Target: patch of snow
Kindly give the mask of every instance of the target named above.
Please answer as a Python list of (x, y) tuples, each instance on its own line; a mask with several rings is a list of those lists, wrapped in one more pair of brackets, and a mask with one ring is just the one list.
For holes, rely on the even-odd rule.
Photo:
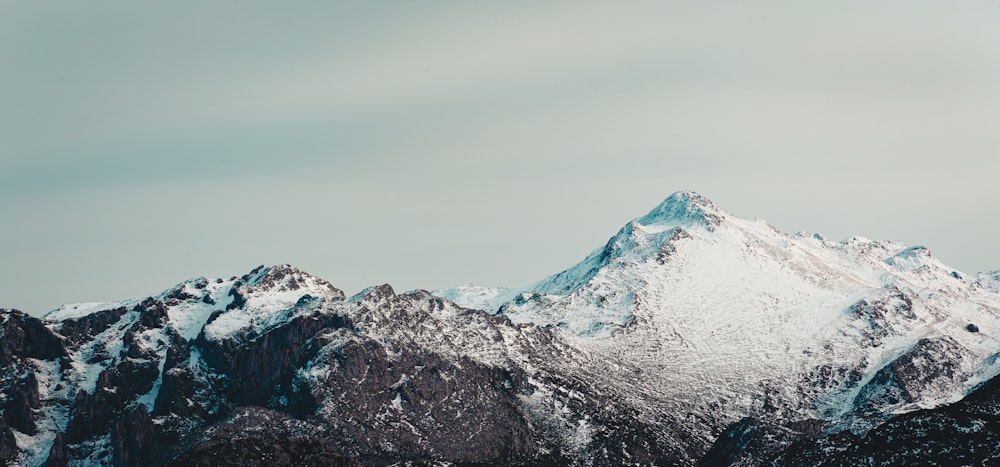
[[(181, 302), (174, 306), (168, 308), (168, 314), (172, 327), (187, 341), (193, 341), (201, 332), (212, 313), (224, 310), (235, 299), (230, 293), (234, 281), (205, 281), (203, 288), (199, 289), (191, 286), (196, 279), (185, 283), (180, 286), (184, 292), (195, 297), (194, 299)], [(158, 299), (165, 300), (164, 293)]]
[(988, 290), (996, 293), (1000, 293), (1000, 271), (991, 271), (993, 272), (979, 273), (977, 276), (977, 283)]
[(62, 380), (62, 372), (58, 360), (44, 360), (30, 359), (29, 361), (38, 382), (40, 409), (36, 418), (37, 434), (31, 437), (23, 434), (19, 444), (24, 450), (25, 465), (39, 465), (47, 459), (56, 434), (65, 431), (69, 420), (69, 406), (60, 402), (70, 396), (69, 386)]
[(140, 313), (133, 310), (123, 315), (119, 321), (93, 338), (70, 355), (72, 369), (71, 383), (78, 390), (83, 390), (93, 394), (99, 376), (102, 371), (116, 362), (124, 349), (123, 338), (124, 332), (133, 325), (140, 318)]
[(308, 312), (308, 309), (296, 309), (296, 304), (306, 296), (325, 301), (340, 301), (344, 299), (343, 293), (322, 279), (312, 276), (286, 265), (264, 268), (248, 279), (247, 283), (238, 285), (235, 290), (244, 298), (245, 302), (242, 307), (226, 311), (204, 327), (207, 338), (214, 339), (229, 337), (243, 330), (250, 330), (261, 333), (293, 318), (299, 313)]
[(42, 319), (50, 321), (61, 321), (69, 319), (78, 319), (99, 311), (116, 309), (122, 307), (131, 308), (140, 302), (136, 300), (128, 300), (117, 302), (93, 302), (70, 304), (64, 305), (43, 315)]
[(166, 353), (169, 346), (169, 338), (161, 327), (144, 331), (140, 337), (140, 342), (147, 342), (155, 350), (158, 361), (158, 375), (152, 387), (148, 392), (137, 397), (136, 402), (146, 406), (147, 412), (152, 413), (155, 402), (164, 377), (164, 369), (166, 361)]
[(498, 288), (482, 287), (470, 284), (466, 284), (461, 286), (449, 289), (440, 289), (429, 292), (433, 295), (444, 298), (462, 307), (471, 309), (482, 310), (494, 314), (498, 311), (500, 304), (510, 301), (516, 294), (515, 290), (507, 288)]

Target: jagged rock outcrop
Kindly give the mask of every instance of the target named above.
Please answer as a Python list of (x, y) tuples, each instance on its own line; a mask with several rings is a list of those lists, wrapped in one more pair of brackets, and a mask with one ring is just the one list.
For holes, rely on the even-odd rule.
[(16, 310), (0, 310), (4, 314), (2, 324), (2, 341), (0, 341), (0, 365), (8, 365), (18, 358), (32, 358), (46, 360), (65, 356), (66, 352), (60, 339), (44, 326), (41, 321)]
[(10, 462), (11, 460), (15, 459), (18, 452), (18, 447), (12, 430), (6, 423), (4, 419), (0, 418), (0, 459), (2, 459), (6, 462)]
[(849, 431), (841, 431), (799, 440), (769, 460), (768, 464), (793, 466), (804, 465), (829, 466), (856, 465), (883, 466), (908, 465), (993, 465), (1000, 461), (1000, 377), (995, 377), (958, 402), (933, 409), (924, 409), (892, 417), (885, 423), (862, 435), (857, 435)]
[(40, 318), (0, 309), (0, 459), (14, 465), (391, 465), (395, 464), (562, 465), (741, 465), (815, 463), (828, 449), (846, 462), (863, 461), (883, 443), (899, 453), (872, 458), (906, 462), (946, 453), (927, 433), (962, 436), (971, 460), (985, 460), (976, 443), (993, 441), (988, 432), (994, 403), (982, 388), (956, 405), (970, 390), (1000, 372), (995, 338), (1000, 332), (1000, 293), (994, 274), (962, 275), (938, 262), (926, 248), (857, 238), (833, 243), (818, 235), (785, 235), (763, 222), (738, 219), (695, 193), (678, 193), (631, 222), (577, 265), (520, 289), (489, 289), (473, 286), (431, 292), (420, 290), (400, 293), (383, 284), (349, 297), (328, 282), (287, 265), (260, 267), (231, 279), (193, 278), (152, 297), (115, 303), (67, 305)]

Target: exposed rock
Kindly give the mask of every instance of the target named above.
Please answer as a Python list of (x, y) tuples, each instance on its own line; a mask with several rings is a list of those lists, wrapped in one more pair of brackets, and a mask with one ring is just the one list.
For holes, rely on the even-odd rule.
[(61, 339), (54, 334), (46, 327), (42, 321), (16, 310), (6, 310), (0, 309), (0, 314), (5, 318), (0, 326), (0, 367), (10, 365), (15, 359), (24, 358), (31, 358), (47, 360), (63, 357), (67, 355)]
[(307, 467), (359, 467), (363, 465), (378, 465), (373, 463), (364, 464), (356, 459), (345, 457), (329, 449), (322, 438), (290, 438), (279, 436), (267, 436), (259, 439), (218, 439), (198, 446), (178, 460), (166, 465), (170, 467), (220, 467), (224, 466), (241, 467), (280, 467), (284, 466)]
[(74, 345), (78, 345), (106, 330), (120, 320), (123, 314), (127, 312), (126, 308), (120, 307), (99, 311), (79, 318), (71, 319), (67, 319), (60, 322), (58, 328), (59, 334), (63, 336)]
[(994, 465), (1000, 457), (1000, 378), (995, 377), (959, 402), (934, 409), (921, 410), (893, 417), (887, 422), (861, 436), (846, 431), (798, 441), (769, 461), (773, 465), (804, 465), (827, 466), (858, 465), (883, 466), (908, 465)]
[(282, 413), (255, 407), (240, 408), (230, 417), (201, 433), (196, 439), (176, 450), (180, 455), (166, 465), (173, 467), (190, 466), (341, 466), (350, 467), (374, 464), (345, 456), (334, 443), (337, 437), (319, 427), (293, 419)]
[(204, 349), (203, 359), (220, 374), (228, 377), (228, 383), (223, 390), (228, 400), (237, 405), (251, 405), (266, 406), (271, 398), (289, 389), (290, 384), (298, 369), (313, 356), (308, 351), (312, 349), (305, 344), (322, 329), (350, 326), (344, 317), (330, 314), (319, 314), (296, 318), (282, 326), (250, 340), (232, 339), (213, 341), (200, 340), (198, 344)]
[(751, 465), (758, 465), (762, 462), (797, 440), (819, 435), (824, 424), (821, 420), (804, 420), (783, 423), (761, 420), (751, 417), (747, 417), (729, 426), (716, 440), (711, 448), (698, 462), (698, 466)]
[[(135, 326), (141, 329), (161, 328), (168, 322), (169, 318), (167, 305), (163, 302), (152, 298), (148, 298), (134, 308), (140, 313), (140, 318), (138, 322)], [(172, 299), (176, 300), (180, 295), (174, 294)], [(192, 296), (184, 296), (189, 298)]]
[(120, 419), (115, 422), (111, 434), (111, 442), (113, 450), (113, 462), (115, 466), (139, 467), (152, 465), (163, 453), (162, 449), (166, 447), (159, 445), (155, 427), (144, 405), (140, 404), (130, 410)]
[(887, 408), (913, 402), (919, 397), (918, 392), (937, 384), (945, 384), (963, 376), (960, 363), (953, 358), (958, 352), (959, 345), (952, 339), (921, 339), (912, 349), (895, 359), (876, 373), (874, 378), (862, 388), (853, 405), (861, 412), (881, 413)]
[(38, 382), (34, 374), (29, 371), (19, 379), (7, 394), (7, 400), (3, 407), (3, 419), (10, 428), (15, 429), (25, 434), (32, 435), (36, 434), (36, 427), (33, 410), (39, 408), (39, 397)]
[(16, 440), (10, 428), (6, 424), (3, 418), (0, 418), (0, 461), (6, 462), (15, 458), (18, 451)]
[[(923, 248), (857, 238), (838, 243), (806, 235), (786, 236), (765, 223), (735, 218), (698, 194), (675, 193), (646, 216), (633, 220), (582, 262), (521, 289), (460, 288), (437, 296), (422, 290), (397, 294), (388, 284), (370, 288), (348, 299), (328, 282), (286, 265), (262, 267), (230, 280), (191, 279), (150, 298), (110, 304), (68, 305), (39, 320), (14, 311), (0, 311), (0, 453), (5, 462), (30, 465), (686, 465), (820, 464), (828, 456), (841, 464), (906, 463), (939, 459), (986, 463), (992, 461), (997, 405), (984, 388), (952, 408), (916, 411), (962, 397), (970, 385), (996, 372), (1000, 309), (996, 273), (961, 280)], [(954, 459), (946, 458), (948, 437), (958, 439)]]
[(49, 454), (45, 462), (44, 467), (63, 467), (67, 465), (69, 460), (68, 456), (66, 443), (62, 433), (57, 434), (49, 451)]
[(391, 359), (382, 346), (371, 341), (353, 339), (328, 354), (323, 364), (337, 368), (312, 386), (317, 402), (325, 409), (317, 415), (339, 429), (341, 437), (356, 449), (357, 454), (363, 458), (394, 457), (400, 460), (434, 459), (451, 462), (480, 462), (490, 464), (516, 463), (539, 456), (542, 450), (528, 422), (518, 408), (517, 397), (526, 391), (525, 375), (486, 367), (468, 360), (452, 363), (436, 355), (407, 348)]
[(109, 433), (112, 422), (120, 418), (127, 403), (142, 394), (149, 392), (158, 376), (158, 367), (154, 361), (125, 359), (115, 367), (107, 369), (99, 374), (94, 394), (82, 391), (76, 396), (69, 423), (65, 433), (65, 441), (71, 444), (80, 442), (93, 437)]

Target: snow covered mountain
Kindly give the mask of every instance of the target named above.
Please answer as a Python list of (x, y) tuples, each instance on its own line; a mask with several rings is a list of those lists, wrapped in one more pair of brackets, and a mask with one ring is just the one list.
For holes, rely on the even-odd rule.
[(933, 407), (962, 398), (972, 388), (1000, 372), (996, 362), (1000, 346), (1000, 306), (995, 272), (969, 278), (934, 259), (926, 248), (854, 237), (841, 242), (829, 242), (819, 235), (784, 235), (765, 222), (738, 219), (694, 192), (675, 193), (648, 214), (627, 224), (604, 246), (573, 267), (522, 289), (496, 290), (468, 287), (434, 292), (461, 305), (479, 306), (517, 322), (556, 327), (583, 338), (574, 342), (588, 353), (617, 356), (628, 370), (597, 372), (609, 384), (619, 381), (647, 396), (636, 405), (648, 407), (651, 419), (681, 407), (719, 419), (693, 427), (698, 438), (709, 439), (720, 424), (735, 422), (738, 414), (794, 421), (819, 420), (825, 429), (848, 428), (861, 434), (891, 414)]
[(159, 465), (226, 464), (387, 465), (403, 461), (526, 465), (779, 464), (817, 458), (813, 447), (842, 432), (861, 437), (916, 411), (945, 410), (1000, 374), (1000, 273), (966, 275), (945, 266), (923, 247), (854, 237), (838, 243), (810, 234), (783, 235), (765, 222), (739, 219), (696, 193), (679, 192), (627, 225), (577, 265), (517, 290), (467, 286), (446, 290), (397, 293), (384, 284), (349, 297), (328, 282), (286, 265), (258, 268), (238, 278), (189, 280), (154, 297), (117, 303), (67, 305), (37, 319), (15, 311), (0, 311), (0, 396), (0, 458), (13, 465)]

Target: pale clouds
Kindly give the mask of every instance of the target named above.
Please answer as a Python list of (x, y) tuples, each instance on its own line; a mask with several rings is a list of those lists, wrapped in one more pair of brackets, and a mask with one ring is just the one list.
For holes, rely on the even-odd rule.
[(292, 262), (348, 290), (387, 281), (401, 288), (444, 287), (467, 281), (508, 286), (527, 283), (577, 261), (624, 223), (678, 189), (698, 190), (739, 215), (767, 218), (784, 230), (817, 229), (835, 238), (854, 234), (924, 243), (947, 263), (968, 271), (1000, 268), (1000, 223), (993, 214), (1000, 162), (1000, 10), (993, 2), (637, 2), (561, 2), (521, 4), (322, 2), (177, 2), (153, 4), (105, 0), (90, 2), (0, 2), (0, 213), (4, 221), (0, 254), (8, 266), (0, 277), (0, 306), (19, 306), (37, 314), (68, 300), (111, 300), (149, 293), (195, 274), (233, 274), (262, 262)]

